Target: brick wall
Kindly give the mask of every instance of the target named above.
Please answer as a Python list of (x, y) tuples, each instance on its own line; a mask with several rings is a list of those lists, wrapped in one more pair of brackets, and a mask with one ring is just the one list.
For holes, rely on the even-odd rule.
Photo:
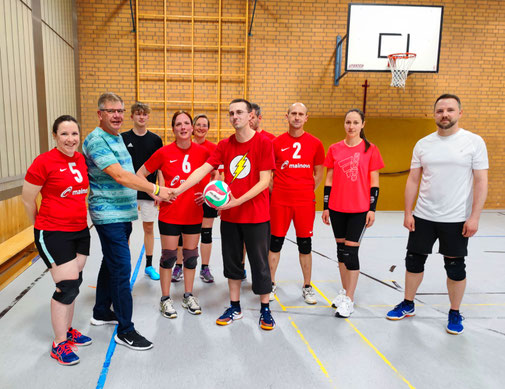
[[(346, 34), (348, 1), (335, 0), (309, 1), (260, 0), (257, 4), (252, 36), (249, 41), (247, 98), (260, 104), (265, 111), (264, 128), (275, 133), (286, 130), (285, 113), (290, 102), (301, 101), (307, 105), (313, 117), (341, 117), (350, 107), (362, 107), (363, 90), (361, 86), (366, 78), (370, 84), (367, 100), (367, 116), (381, 118), (431, 118), (433, 100), (442, 93), (451, 92), (461, 96), (464, 112), (460, 125), (479, 134), (486, 140), (490, 159), (488, 208), (505, 208), (503, 189), (505, 170), (503, 117), (505, 117), (504, 86), (505, 4), (498, 0), (477, 1), (467, 0), (438, 1), (445, 7), (439, 74), (415, 74), (408, 78), (406, 90), (389, 87), (390, 75), (386, 73), (350, 73), (343, 78), (338, 87), (333, 86), (334, 59), (336, 36)], [(102, 91), (109, 90), (119, 92), (128, 106), (136, 97), (135, 35), (132, 30), (129, 2), (111, 3), (105, 0), (77, 0), (80, 64), (82, 125), (85, 133), (96, 127), (96, 100)], [(217, 54), (203, 50), (195, 53), (195, 71), (216, 72)], [(169, 57), (170, 71), (190, 71), (189, 51), (171, 51)], [(195, 43), (216, 44), (216, 26), (199, 22)], [(167, 84), (170, 99), (181, 99), (191, 95), (190, 81), (172, 81)], [(223, 72), (243, 71), (242, 53), (232, 50), (223, 60)], [(194, 85), (195, 93), (215, 100), (217, 84), (201, 77)], [(186, 23), (178, 22), (166, 30), (170, 41), (179, 42), (191, 36)], [(223, 44), (240, 44), (244, 37), (236, 22), (223, 29)], [(208, 105), (167, 107), (168, 124), (172, 112), (177, 108), (193, 109), (195, 113), (205, 111), (210, 113), (212, 124), (217, 123), (216, 106)], [(153, 42), (163, 43), (163, 23), (153, 21), (152, 26), (143, 30), (144, 38)], [(144, 66), (149, 71), (163, 71), (163, 54), (152, 48)], [(223, 15), (245, 15), (245, 1), (224, 0)], [(239, 79), (229, 79), (223, 86), (223, 100), (242, 93)], [(153, 80), (150, 84), (146, 81), (142, 83), (144, 95), (152, 94), (162, 99), (163, 82)], [(207, 15), (218, 13), (214, 1), (196, 1), (196, 14)], [(168, 1), (170, 13), (191, 13), (190, 2)], [(163, 105), (153, 106), (152, 127), (164, 127)], [(387, 3), (432, 5), (432, 1), (390, 0)], [(140, 3), (149, 4), (150, 12), (162, 12), (162, 1), (152, 1)], [(225, 114), (221, 113), (222, 128), (229, 128)]]

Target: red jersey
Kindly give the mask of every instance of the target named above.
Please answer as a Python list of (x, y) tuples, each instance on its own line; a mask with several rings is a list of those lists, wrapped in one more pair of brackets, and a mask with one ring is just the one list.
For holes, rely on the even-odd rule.
[(287, 132), (274, 139), (273, 144), (275, 157), (276, 167), (274, 174), (272, 197), (272, 202), (277, 204), (288, 205), (302, 205), (315, 200), (314, 190), (315, 188), (314, 175), (314, 166), (322, 165), (325, 159), (325, 152), (321, 141), (317, 138), (309, 133), (305, 132), (299, 137), (295, 138)]
[(353, 147), (347, 146), (343, 140), (330, 146), (324, 164), (325, 167), (333, 169), (333, 174), (332, 189), (329, 201), (329, 208), (335, 211), (347, 213), (356, 213), (365, 212), (370, 209), (370, 172), (384, 168), (384, 163), (377, 147), (373, 143), (365, 154), (365, 141), (363, 141)]
[[(193, 142), (188, 149), (182, 149), (177, 146), (176, 141), (157, 150), (144, 165), (149, 172), (153, 172), (157, 170), (161, 170), (165, 181), (165, 186), (169, 188), (177, 188), (188, 178), (191, 173), (205, 163), (209, 155), (209, 153), (206, 148)], [(160, 204), (159, 220), (165, 223), (172, 224), (191, 225), (201, 223), (203, 218), (203, 210), (202, 206), (195, 203), (196, 193), (201, 193), (204, 187), (201, 182), (179, 196), (172, 203), (164, 202)]]
[(276, 136), (264, 130), (263, 129), (260, 133), (260, 135), (266, 136), (265, 137), (273, 142), (276, 138)]
[[(219, 142), (216, 149), (207, 162), (215, 168), (224, 165), (225, 181), (229, 186), (232, 193), (235, 198), (239, 198), (259, 182), (260, 172), (275, 169), (275, 164), (272, 143), (269, 139), (256, 133), (248, 142), (241, 143), (237, 141), (235, 135), (230, 136), (230, 137)], [(262, 223), (270, 220), (269, 209), (269, 192), (267, 187), (266, 189), (253, 198), (239, 206), (227, 210), (223, 210), (221, 214), (221, 219), (228, 222), (237, 223)]]
[(42, 187), (41, 191), (42, 201), (35, 222), (35, 228), (39, 230), (72, 232), (84, 230), (87, 226), (87, 212), (86, 199), (89, 184), (85, 160), (82, 154), (75, 152), (73, 158), (62, 153), (55, 148), (38, 156), (28, 169), (25, 179), (28, 183)]
[[(213, 153), (217, 146), (217, 145), (207, 140), (204, 141), (204, 142), (199, 145), (202, 146), (206, 148), (210, 155)], [(210, 182), (211, 174), (210, 172), (209, 174), (204, 177), (200, 182), (203, 186), (203, 188)]]

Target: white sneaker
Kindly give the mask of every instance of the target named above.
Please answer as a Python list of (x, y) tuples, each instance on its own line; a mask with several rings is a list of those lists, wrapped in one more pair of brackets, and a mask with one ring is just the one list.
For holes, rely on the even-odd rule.
[(168, 299), (164, 301), (160, 301), (160, 310), (163, 316), (167, 318), (173, 319), (177, 317), (177, 313), (173, 306), (173, 302), (171, 298), (168, 298)]
[(332, 305), (330, 305), (334, 308), (338, 308), (338, 307), (346, 296), (346, 291), (345, 289), (341, 289), (338, 293), (334, 300), (332, 301)]
[(183, 298), (182, 304), (183, 308), (187, 309), (189, 313), (193, 314), (194, 315), (198, 315), (202, 313), (202, 311), (197, 298), (195, 296), (191, 295), (186, 298)]
[(350, 299), (349, 297), (345, 296), (343, 300), (340, 304), (336, 310), (336, 314), (335, 315), (336, 317), (347, 318), (354, 312), (354, 304)]
[(302, 295), (304, 299), (304, 301), (308, 304), (316, 304), (317, 302), (314, 290), (313, 290), (312, 286), (308, 286), (310, 287), (303, 287), (302, 290)]
[(277, 288), (275, 284), (273, 284), (272, 287), (272, 291), (270, 293), (269, 297), (269, 301), (273, 301), (275, 300), (275, 296), (276, 290)]

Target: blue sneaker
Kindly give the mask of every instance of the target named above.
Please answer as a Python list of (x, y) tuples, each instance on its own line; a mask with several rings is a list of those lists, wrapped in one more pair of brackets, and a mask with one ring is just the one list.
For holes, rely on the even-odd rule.
[(406, 301), (402, 301), (401, 303), (395, 306), (393, 310), (389, 311), (386, 316), (387, 319), (392, 320), (400, 320), (406, 317), (416, 316), (415, 315), (415, 307), (414, 303), (410, 304), (405, 302)]
[(235, 308), (237, 307), (230, 306), (230, 307), (226, 309), (224, 313), (216, 320), (216, 324), (218, 325), (225, 326), (230, 324), (235, 320), (241, 319), (243, 316), (240, 310), (240, 308)]
[(464, 318), (459, 312), (460, 311), (451, 311), (453, 310), (449, 311), (448, 320), (448, 324), (446, 328), (446, 330), (449, 334), (458, 335), (464, 332), (464, 328), (461, 322), (465, 319)]
[(271, 314), (271, 310), (268, 308), (262, 308), (261, 313), (259, 321), (259, 326), (264, 330), (272, 330), (274, 329), (276, 324)]
[(145, 274), (151, 278), (153, 280), (159, 280), (160, 278), (160, 276), (158, 272), (151, 266), (145, 268)]
[(88, 336), (84, 335), (79, 331), (70, 327), (68, 331), (67, 332), (67, 340), (71, 342), (77, 346), (84, 346), (88, 345), (92, 343), (92, 339)]
[(80, 361), (78, 356), (73, 352), (72, 342), (66, 340), (56, 345), (53, 341), (52, 349), (50, 354), (52, 358), (56, 359), (60, 364), (65, 365), (75, 365)]

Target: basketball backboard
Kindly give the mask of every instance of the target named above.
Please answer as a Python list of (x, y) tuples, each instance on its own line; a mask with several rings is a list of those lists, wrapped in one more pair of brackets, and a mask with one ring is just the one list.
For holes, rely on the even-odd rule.
[(349, 72), (377, 72), (388, 71), (388, 54), (409, 52), (415, 53), (417, 57), (409, 72), (438, 72), (443, 16), (443, 6), (403, 5), (373, 4), (354, 4), (349, 4), (348, 15), (347, 44), (345, 70)]

